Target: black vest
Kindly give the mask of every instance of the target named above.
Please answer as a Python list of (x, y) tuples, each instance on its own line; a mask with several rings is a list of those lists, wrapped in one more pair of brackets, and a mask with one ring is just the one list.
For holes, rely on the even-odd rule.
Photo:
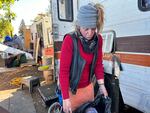
[[(79, 47), (78, 44), (78, 40), (76, 32), (72, 32), (68, 34), (71, 36), (71, 37), (73, 41), (73, 52), (71, 65), (70, 70), (70, 89), (73, 94), (76, 94), (77, 89), (79, 81), (80, 81), (81, 75), (83, 70), (86, 63), (86, 62), (80, 55), (80, 53), (78, 47)], [(89, 81), (93, 81), (92, 80), (94, 74), (94, 70), (96, 62), (98, 51), (98, 43), (96, 47), (96, 53), (95, 51), (91, 66)]]

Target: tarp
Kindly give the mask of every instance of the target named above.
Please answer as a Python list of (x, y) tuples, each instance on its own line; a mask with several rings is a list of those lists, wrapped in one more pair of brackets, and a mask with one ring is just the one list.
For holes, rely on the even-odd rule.
[(15, 55), (17, 55), (21, 53), (24, 53), (25, 54), (27, 59), (33, 59), (33, 56), (31, 54), (24, 51), (22, 51), (18, 49), (7, 46), (3, 44), (0, 44), (0, 51), (8, 53)]

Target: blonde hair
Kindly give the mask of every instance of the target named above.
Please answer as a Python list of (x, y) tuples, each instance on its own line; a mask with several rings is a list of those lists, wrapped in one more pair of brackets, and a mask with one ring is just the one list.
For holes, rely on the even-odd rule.
[(97, 9), (98, 13), (97, 24), (96, 22), (97, 29), (97, 33), (102, 32), (104, 23), (104, 13), (103, 6), (102, 5), (97, 3), (96, 5), (95, 3), (95, 8)]

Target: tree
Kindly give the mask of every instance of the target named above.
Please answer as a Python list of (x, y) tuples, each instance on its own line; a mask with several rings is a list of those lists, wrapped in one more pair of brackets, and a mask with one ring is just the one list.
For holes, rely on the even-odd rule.
[(22, 37), (24, 33), (24, 28), (26, 27), (25, 24), (24, 20), (22, 18), (19, 28), (19, 32)]
[(0, 11), (4, 13), (2, 14), (0, 14), (0, 34), (3, 38), (5, 35), (11, 35), (12, 37), (13, 27), (11, 23), (11, 21), (15, 19), (16, 16), (14, 12), (11, 11), (11, 6), (14, 4), (15, 0), (0, 0)]
[(13, 31), (13, 28), (11, 24), (8, 20), (6, 20), (3, 18), (1, 18), (0, 21), (0, 34), (3, 38), (5, 35), (11, 35), (11, 31)]

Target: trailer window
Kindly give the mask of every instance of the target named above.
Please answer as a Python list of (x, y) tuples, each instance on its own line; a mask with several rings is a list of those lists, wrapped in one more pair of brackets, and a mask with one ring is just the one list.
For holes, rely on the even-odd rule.
[(59, 20), (64, 21), (73, 21), (73, 0), (57, 0), (58, 12), (58, 16)]
[(150, 11), (150, 0), (138, 0), (138, 6), (141, 11)]
[(113, 45), (114, 41), (115, 33), (114, 31), (106, 31), (108, 32), (104, 32), (102, 33), (103, 41), (103, 52), (106, 53), (111, 53), (113, 49)]

